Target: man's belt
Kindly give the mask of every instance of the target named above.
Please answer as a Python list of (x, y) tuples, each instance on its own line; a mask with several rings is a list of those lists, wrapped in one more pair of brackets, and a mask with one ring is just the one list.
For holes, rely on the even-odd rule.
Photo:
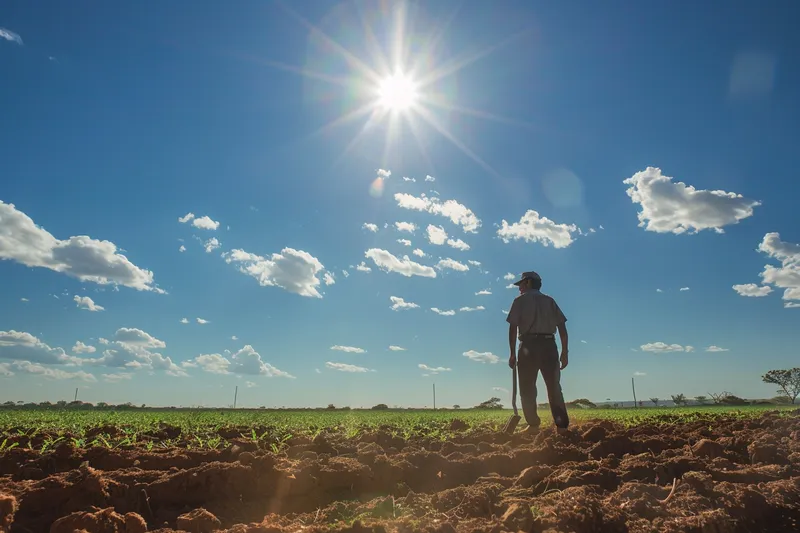
[(551, 333), (526, 333), (521, 335), (520, 339), (529, 338), (533, 338), (552, 339), (556, 336), (555, 335)]

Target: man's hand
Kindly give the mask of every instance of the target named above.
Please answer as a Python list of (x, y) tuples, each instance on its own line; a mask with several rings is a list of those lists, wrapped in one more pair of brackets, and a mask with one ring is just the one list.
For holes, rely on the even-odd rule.
[(512, 352), (510, 355), (508, 363), (510, 368), (515, 368), (516, 364), (516, 355)]
[(562, 351), (561, 354), (560, 359), (561, 367), (560, 365), (561, 370), (562, 370), (568, 366), (569, 359), (568, 356), (568, 352), (566, 351)]

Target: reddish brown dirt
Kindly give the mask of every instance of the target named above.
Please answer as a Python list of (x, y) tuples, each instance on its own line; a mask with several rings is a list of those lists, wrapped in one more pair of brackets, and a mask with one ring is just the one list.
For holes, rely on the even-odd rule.
[(65, 445), (44, 454), (20, 447), (0, 454), (0, 532), (23, 533), (84, 531), (91, 533), (175, 532), (281, 533), (295, 531), (468, 533), (479, 532), (683, 532), (716, 533), (800, 531), (800, 411), (789, 415), (772, 412), (751, 420), (711, 417), (688, 423), (644, 424), (627, 429), (607, 421), (582, 423), (562, 436), (547, 428), (537, 435), (488, 433), (459, 427), (448, 441), (422, 439), (403, 441), (384, 430), (350, 439), (329, 431), (314, 438), (294, 437), (280, 454), (234, 445), (223, 451), (201, 452), (175, 448), (157, 453), (140, 450), (75, 449)]

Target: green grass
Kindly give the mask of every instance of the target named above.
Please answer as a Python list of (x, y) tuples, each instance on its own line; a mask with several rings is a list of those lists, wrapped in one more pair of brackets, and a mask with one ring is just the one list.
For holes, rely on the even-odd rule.
[[(182, 428), (183, 435), (208, 439), (223, 427), (241, 427), (248, 436), (280, 439), (291, 434), (313, 435), (326, 428), (351, 436), (383, 426), (393, 433), (406, 438), (418, 435), (441, 435), (453, 419), (460, 419), (470, 425), (496, 429), (502, 426), (511, 414), (511, 410), (387, 410), (383, 411), (361, 410), (299, 410), (141, 409), (117, 411), (105, 410), (72, 410), (18, 409), (0, 409), (0, 434), (11, 435), (25, 433), (71, 434), (80, 437), (90, 428), (101, 426), (117, 426), (128, 436), (157, 429), (161, 423)], [(727, 407), (718, 406), (682, 407), (607, 409), (571, 409), (569, 413), (573, 423), (596, 419), (608, 419), (627, 425), (635, 425), (644, 422), (672, 423), (678, 421), (688, 421), (726, 414), (737, 417), (753, 417), (770, 410), (785, 410), (793, 407), (759, 406)], [(550, 411), (540, 410), (543, 425), (551, 424)]]

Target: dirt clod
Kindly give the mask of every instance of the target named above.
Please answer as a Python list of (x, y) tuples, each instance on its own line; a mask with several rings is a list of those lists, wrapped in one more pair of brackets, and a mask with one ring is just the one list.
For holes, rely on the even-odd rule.
[(217, 517), (205, 509), (199, 508), (187, 513), (180, 515), (177, 519), (177, 525), (178, 529), (192, 533), (209, 533), (221, 529), (221, 522)]

